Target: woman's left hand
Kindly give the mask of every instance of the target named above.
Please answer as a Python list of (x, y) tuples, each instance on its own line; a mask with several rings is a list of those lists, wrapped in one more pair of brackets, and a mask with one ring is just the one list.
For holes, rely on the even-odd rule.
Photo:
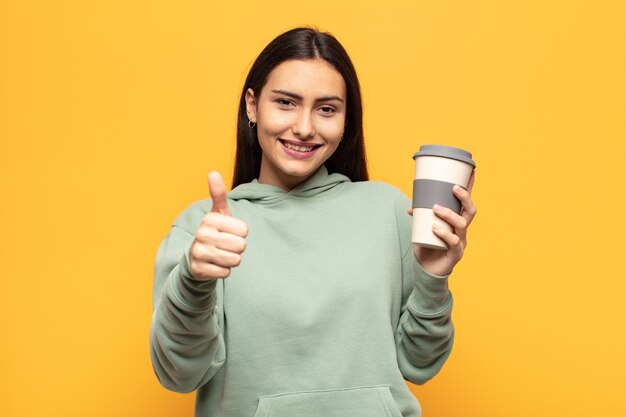
[[(452, 226), (453, 231), (449, 232), (434, 225), (433, 230), (436, 235), (446, 242), (449, 248), (448, 250), (441, 250), (428, 248), (417, 245), (414, 245), (414, 254), (417, 260), (425, 271), (435, 275), (447, 275), (451, 273), (454, 267), (461, 259), (467, 246), (467, 230), (476, 214), (477, 210), (470, 197), (474, 182), (475, 175), (475, 171), (473, 171), (470, 178), (467, 190), (457, 185), (454, 186), (453, 191), (454, 195), (459, 199), (462, 205), (462, 210), (460, 215), (456, 213), (448, 208), (436, 205), (434, 209), (435, 214)], [(412, 208), (410, 208), (408, 213), (412, 215)]]

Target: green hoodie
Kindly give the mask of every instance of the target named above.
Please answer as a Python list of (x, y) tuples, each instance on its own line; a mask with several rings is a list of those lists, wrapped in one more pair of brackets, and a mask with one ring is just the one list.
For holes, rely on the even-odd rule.
[(407, 212), (410, 202), (399, 190), (380, 182), (352, 182), (342, 174), (329, 174), (323, 165), (317, 173), (290, 192), (255, 181), (237, 187), (227, 195), (233, 216), (249, 224), (246, 250), (240, 263), (226, 280), (199, 281), (190, 273), (188, 252), (201, 219), (211, 209), (209, 199), (194, 203), (179, 216), (159, 248), (156, 261), (153, 300), (154, 309), (150, 341), (153, 366), (162, 386), (181, 393), (197, 390), (196, 417), (250, 417), (257, 416), (290, 417), (420, 417), (421, 408), (403, 380), (421, 384), (433, 377), (441, 368), (452, 348), (453, 330), (451, 319), (452, 300), (446, 276), (434, 276), (424, 271), (414, 258), (410, 237), (411, 219)]

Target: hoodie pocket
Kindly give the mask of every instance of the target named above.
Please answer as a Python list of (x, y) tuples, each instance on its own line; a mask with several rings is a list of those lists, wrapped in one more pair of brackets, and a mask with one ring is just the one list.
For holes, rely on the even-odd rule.
[(255, 417), (397, 417), (402, 417), (400, 412), (391, 394), (388, 386), (370, 386), (368, 387), (359, 387), (331, 390), (299, 392), (260, 397)]

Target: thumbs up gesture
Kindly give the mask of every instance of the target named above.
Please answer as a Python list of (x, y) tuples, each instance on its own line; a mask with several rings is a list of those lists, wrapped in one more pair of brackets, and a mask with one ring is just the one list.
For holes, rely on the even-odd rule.
[(248, 233), (248, 225), (241, 220), (232, 217), (228, 204), (225, 185), (219, 173), (214, 171), (208, 174), (208, 182), (209, 190), (212, 201), (212, 209), (203, 218), (199, 228), (196, 232), (190, 251), (190, 266), (193, 276), (202, 280), (228, 278), (231, 268), (238, 266), (241, 261), (241, 256), (246, 246), (246, 237)]

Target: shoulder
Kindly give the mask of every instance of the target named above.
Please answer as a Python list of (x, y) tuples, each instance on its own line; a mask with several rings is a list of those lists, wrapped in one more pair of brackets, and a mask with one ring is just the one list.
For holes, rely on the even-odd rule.
[(392, 201), (395, 203), (404, 205), (408, 204), (409, 200), (408, 198), (401, 190), (394, 186), (380, 181), (362, 181), (356, 182), (346, 183), (346, 189), (357, 195), (362, 195), (368, 198), (385, 199), (388, 201)]
[(176, 219), (173, 224), (174, 227), (178, 227), (190, 233), (194, 234), (200, 224), (201, 220), (210, 209), (211, 207), (211, 200), (207, 198), (195, 202), (187, 206), (179, 215)]
[(394, 186), (380, 181), (364, 181), (360, 182), (347, 183), (342, 194), (349, 204), (360, 207), (357, 210), (365, 211), (380, 220), (386, 219), (400, 223), (405, 223), (407, 216), (410, 220), (407, 210), (411, 205), (411, 201), (401, 190)]

